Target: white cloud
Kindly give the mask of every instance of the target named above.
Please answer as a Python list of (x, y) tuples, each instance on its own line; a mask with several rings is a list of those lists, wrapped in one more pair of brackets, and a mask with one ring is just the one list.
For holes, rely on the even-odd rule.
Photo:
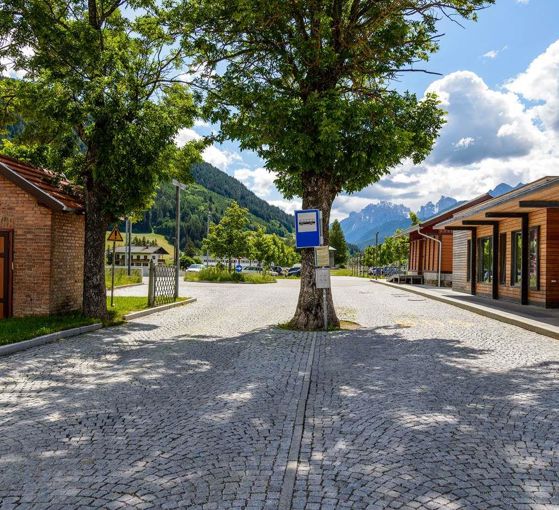
[(532, 61), (527, 70), (514, 78), (504, 86), (507, 90), (520, 96), (529, 101), (541, 103), (530, 108), (533, 117), (541, 121), (546, 129), (552, 130), (559, 134), (559, 40), (549, 46), (545, 52)]
[(234, 151), (224, 150), (220, 149), (214, 145), (208, 147), (203, 151), (202, 156), (205, 161), (213, 165), (222, 170), (227, 170), (232, 163), (237, 162), (241, 162), (242, 158), (240, 154)]
[(196, 119), (194, 122), (194, 126), (196, 127), (200, 127), (207, 128), (211, 127), (211, 124), (208, 122), (201, 119)]
[(269, 171), (262, 167), (254, 169), (243, 168), (234, 171), (234, 177), (239, 180), (260, 197), (264, 198), (271, 195), (276, 189), (274, 185), (274, 181), (276, 177), (274, 173)]
[(431, 84), (429, 90), (438, 93), (443, 103), (443, 107), (448, 111), (447, 122), (443, 129), (434, 149), (427, 162), (431, 164), (447, 164), (451, 166), (469, 165), (490, 158), (505, 158), (525, 156), (541, 141), (542, 134), (532, 121), (532, 115), (526, 109), (518, 95), (508, 90), (493, 90), (478, 75), (469, 71), (457, 71)]
[(495, 59), (498, 55), (499, 51), (497, 50), (491, 50), (482, 55), (484, 58)]
[[(231, 164), (237, 161), (242, 161), (241, 155), (237, 152), (225, 150), (221, 149), (214, 145), (205, 148), (202, 155), (203, 160), (211, 164), (224, 171), (228, 169)], [(180, 147), (186, 143), (193, 140), (201, 140), (203, 137), (193, 129), (189, 128), (184, 128), (180, 130), (175, 138), (175, 143)]]
[(506, 45), (499, 49), (493, 49), (487, 52), (482, 55), (482, 58), (484, 58), (492, 60), (496, 59), (498, 55), (507, 49)]
[(180, 147), (193, 140), (198, 140), (202, 139), (202, 136), (192, 129), (188, 128), (182, 128), (177, 134), (175, 138), (175, 143)]
[(302, 207), (301, 201), (296, 199), (294, 200), (279, 199), (277, 200), (268, 200), (268, 203), (277, 207), (278, 207), (288, 213), (293, 214), (295, 210), (301, 209)]
[(456, 148), (466, 148), (470, 146), (475, 143), (475, 139), (472, 137), (464, 137), (454, 144)]

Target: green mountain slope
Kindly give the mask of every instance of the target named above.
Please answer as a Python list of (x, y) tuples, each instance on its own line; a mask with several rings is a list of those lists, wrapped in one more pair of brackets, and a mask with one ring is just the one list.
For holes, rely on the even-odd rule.
[[(294, 218), (259, 198), (241, 183), (213, 166), (206, 163), (194, 165), (192, 172), (195, 183), (187, 185), (187, 190), (181, 193), (181, 249), (191, 252), (199, 248), (207, 232), (208, 210), (210, 211), (210, 221), (217, 224), (233, 199), (249, 210), (252, 228), (258, 225), (264, 226), (268, 233), (275, 233), (284, 237), (294, 230)], [(175, 230), (175, 188), (169, 183), (161, 186), (157, 193), (153, 206), (144, 215), (142, 220), (134, 224), (133, 233), (145, 233), (152, 232), (164, 235), (169, 242), (174, 242)]]
[(278, 221), (289, 233), (294, 230), (294, 217), (286, 213), (278, 207), (269, 204), (255, 195), (252, 191), (248, 190), (241, 182), (215, 167), (207, 163), (194, 164), (191, 171), (195, 182), (209, 190), (223, 196), (237, 201), (241, 206), (249, 209), (252, 214), (266, 222)]

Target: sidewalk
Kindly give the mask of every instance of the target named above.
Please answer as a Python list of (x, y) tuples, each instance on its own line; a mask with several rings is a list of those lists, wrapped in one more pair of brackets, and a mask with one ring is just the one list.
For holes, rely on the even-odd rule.
[(441, 288), (422, 285), (397, 284), (379, 280), (371, 280), (371, 282), (392, 287), (399, 290), (403, 290), (468, 310), (474, 313), (517, 326), (527, 330), (554, 338), (559, 339), (559, 309), (550, 309), (495, 300), (454, 291), (448, 288)]

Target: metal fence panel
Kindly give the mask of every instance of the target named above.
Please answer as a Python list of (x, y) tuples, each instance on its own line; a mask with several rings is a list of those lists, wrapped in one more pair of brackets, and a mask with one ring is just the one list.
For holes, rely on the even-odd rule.
[(171, 303), (176, 301), (176, 295), (175, 291), (176, 287), (176, 270), (175, 266), (156, 265), (158, 264), (150, 263), (148, 297), (148, 305), (151, 307)]

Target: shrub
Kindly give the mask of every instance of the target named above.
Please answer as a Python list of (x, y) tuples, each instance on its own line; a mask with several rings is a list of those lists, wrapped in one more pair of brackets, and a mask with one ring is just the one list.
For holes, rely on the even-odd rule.
[(186, 273), (185, 277), (185, 281), (225, 282), (258, 284), (263, 283), (275, 283), (276, 279), (270, 275), (230, 272), (224, 269), (217, 267), (210, 267), (201, 270), (200, 272), (194, 273)]

